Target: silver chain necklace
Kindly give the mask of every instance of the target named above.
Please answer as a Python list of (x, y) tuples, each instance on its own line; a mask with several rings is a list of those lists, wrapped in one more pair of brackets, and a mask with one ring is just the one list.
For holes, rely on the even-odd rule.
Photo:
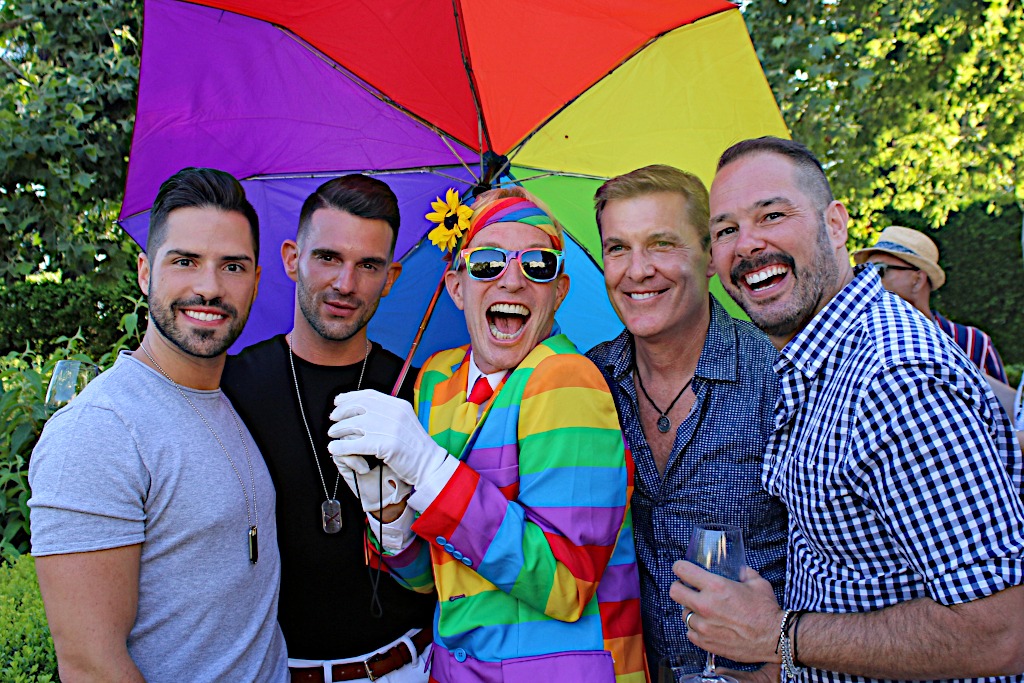
[[(342, 527), (340, 502), (336, 499), (340, 480), (340, 472), (337, 473), (333, 495), (328, 492), (316, 448), (304, 409), (295, 367), (290, 335), (286, 335), (286, 342), (288, 347), (290, 367), (301, 417), (311, 446), (312, 452), (326, 499), (321, 505), (322, 526), (325, 533), (331, 534), (338, 533)], [(360, 391), (372, 345), (366, 338), (365, 353), (356, 389)]]
[(238, 419), (232, 406), (227, 403), (243, 447), (253, 492), (252, 503), (253, 516), (250, 516), (248, 493), (238, 469), (221, 439), (202, 413), (182, 389), (163, 369), (144, 345), (140, 343), (140, 347), (148, 358), (164, 377), (176, 388), (179, 393), (192, 408), (217, 441), (234, 472), (240, 484), (245, 502), (246, 513), (249, 526), (248, 536), (249, 558), (250, 562), (254, 564), (258, 561), (258, 512), (256, 498), (256, 489), (252, 464), (248, 447)]

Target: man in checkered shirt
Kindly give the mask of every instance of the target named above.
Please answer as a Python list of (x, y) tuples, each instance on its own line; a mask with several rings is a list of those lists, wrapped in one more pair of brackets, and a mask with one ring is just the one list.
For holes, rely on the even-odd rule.
[(695, 645), (735, 660), (780, 662), (783, 676), (809, 681), (952, 680), (1024, 681), (1024, 508), (1021, 503), (1022, 463), (1007, 417), (976, 367), (951, 340), (904, 301), (884, 290), (873, 268), (854, 273), (846, 247), (848, 214), (834, 199), (819, 162), (804, 146), (774, 137), (739, 142), (722, 155), (710, 195), (712, 263), (728, 291), (780, 349), (781, 396), (776, 413), (776, 430), (768, 443), (762, 480), (768, 492), (781, 498), (790, 513), (785, 611), (779, 607), (768, 583), (748, 567), (741, 582), (726, 581), (684, 561), (676, 562), (672, 596), (689, 611), (689, 638)]

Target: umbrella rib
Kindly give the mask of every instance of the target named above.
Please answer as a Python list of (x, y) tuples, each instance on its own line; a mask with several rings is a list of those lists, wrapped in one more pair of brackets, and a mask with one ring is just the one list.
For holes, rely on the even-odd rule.
[[(547, 177), (568, 177), (584, 179), (601, 180), (607, 180), (607, 177), (566, 171), (548, 171), (539, 173), (526, 177), (520, 178), (515, 182), (520, 183)], [(535, 170), (525, 166), (520, 168), (526, 168), (530, 170)]]
[[(664, 36), (683, 27), (697, 23), (692, 21), (687, 24), (682, 24), (650, 38), (628, 55), (616, 63), (612, 68), (599, 78), (595, 79), (590, 85), (561, 106), (542, 122), (531, 130), (525, 137), (512, 147), (507, 156), (511, 160), (531, 138), (566, 109), (602, 81)], [(734, 10), (721, 10), (725, 12)]]
[[(381, 169), (377, 170), (363, 169), (358, 172), (369, 175), (395, 175), (420, 172), (435, 175), (457, 183), (468, 183), (465, 179), (441, 171), (432, 167), (414, 167), (398, 169)], [(339, 171), (321, 171), (317, 172), (266, 174), (258, 174), (241, 178), (246, 181), (258, 181), (280, 179), (293, 179), (333, 178), (338, 176)], [(351, 173), (355, 169), (347, 169)]]
[(483, 164), (482, 153), (484, 149), (483, 142), (486, 138), (487, 149), (493, 149), (488, 130), (484, 122), (479, 94), (474, 75), (463, 38), (461, 16), (459, 12), (458, 0), (452, 0), (452, 7), (460, 53), (466, 73), (474, 105), (478, 119), (478, 145), (481, 152), (481, 176), (483, 172)]
[(456, 158), (465, 166), (465, 163), (447, 142), (448, 134), (444, 131), (396, 102), (384, 93), (344, 67), (303, 39), (284, 27), (275, 25), (275, 27), (292, 40), (318, 58), (331, 69), (339, 73), (368, 94), (430, 130), (443, 139)]
[(449, 143), (447, 137), (443, 135), (439, 135), (440, 138), (453, 155), (474, 180), (474, 182), (479, 182), (480, 178), (477, 174), (475, 174), (465, 161), (460, 157)]

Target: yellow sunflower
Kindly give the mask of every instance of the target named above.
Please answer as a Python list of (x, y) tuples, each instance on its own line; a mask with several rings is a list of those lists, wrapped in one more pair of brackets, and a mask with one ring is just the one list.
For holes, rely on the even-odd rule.
[(443, 251), (448, 252), (452, 250), (465, 231), (469, 229), (470, 219), (473, 212), (471, 208), (460, 203), (458, 192), (454, 189), (448, 189), (444, 201), (439, 197), (431, 204), (433, 211), (424, 216), (428, 220), (438, 225), (427, 234), (432, 243)]

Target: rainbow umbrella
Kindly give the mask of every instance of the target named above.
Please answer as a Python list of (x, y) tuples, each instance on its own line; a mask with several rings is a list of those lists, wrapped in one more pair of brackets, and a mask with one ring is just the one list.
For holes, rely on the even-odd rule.
[[(290, 329), (294, 289), (277, 256), (281, 242), (294, 235), (301, 201), (321, 182), (348, 172), (365, 172), (387, 181), (399, 198), (403, 222), (396, 249), (405, 270), (370, 325), (370, 336), (402, 355), (409, 347), (444, 264), (439, 251), (426, 240), (430, 202), (452, 187), (467, 197), (473, 189), (497, 183), (519, 182), (547, 202), (569, 231), (566, 263), (573, 284), (557, 319), (561, 327), (583, 350), (618, 333), (622, 327), (607, 303), (601, 272), (601, 249), (592, 210), (592, 194), (605, 178), (651, 163), (666, 163), (692, 171), (710, 183), (718, 154), (734, 141), (757, 135), (788, 135), (735, 4), (721, 0), (658, 1), (580, 0), (378, 0), (371, 3), (330, 0), (247, 0), (189, 3), (172, 0), (146, 0), (138, 107), (120, 223), (141, 244), (145, 243), (149, 208), (161, 182), (185, 165), (221, 168), (241, 179), (262, 220), (263, 281), (249, 323), (235, 349)], [(415, 359), (467, 340), (461, 315), (444, 295)]]

